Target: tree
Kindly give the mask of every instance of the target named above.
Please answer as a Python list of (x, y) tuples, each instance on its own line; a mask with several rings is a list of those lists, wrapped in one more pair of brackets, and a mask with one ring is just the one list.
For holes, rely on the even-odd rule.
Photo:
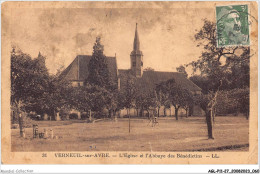
[(182, 65), (180, 65), (180, 66), (176, 68), (177, 72), (183, 73), (185, 76), (186, 77), (188, 77), (188, 75), (186, 71), (184, 66)]
[[(193, 67), (194, 72), (198, 70), (200, 71), (202, 75), (206, 75), (209, 79), (210, 84), (209, 88), (216, 92), (221, 80), (223, 84), (220, 90), (228, 88), (230, 89), (235, 87), (235, 88), (249, 85), (249, 65), (250, 51), (250, 47), (237, 46), (229, 47), (222, 47), (218, 48), (216, 41), (216, 24), (204, 18), (204, 23), (203, 27), (199, 30), (197, 34), (195, 34), (195, 38), (198, 43), (197, 47), (202, 47), (204, 50), (198, 60), (194, 61), (189, 64)], [(235, 82), (237, 78), (241, 80), (241, 85)], [(235, 74), (238, 76), (234, 77), (234, 75)], [(241, 74), (241, 69), (243, 71)]]
[(136, 105), (136, 93), (135, 78), (131, 75), (129, 74), (127, 78), (127, 80), (125, 92), (125, 107), (127, 108), (127, 112), (129, 119), (129, 134), (130, 132), (130, 108), (134, 108)]
[(115, 115), (115, 113), (118, 108), (118, 91), (113, 91), (115, 92), (108, 92), (104, 93), (106, 94), (105, 98), (106, 98), (105, 106), (109, 112), (109, 116), (111, 119), (112, 113), (114, 117)]
[(47, 69), (45, 65), (45, 57), (39, 53), (38, 58), (32, 59), (30, 55), (23, 53), (20, 49), (13, 47), (11, 54), (11, 103), (17, 107), (19, 112), (19, 110), (30, 111), (35, 111), (38, 113), (42, 113), (44, 110), (42, 103), (42, 99), (46, 94), (49, 87), (50, 77)]
[(74, 104), (72, 101), (73, 96), (75, 89), (71, 86), (69, 81), (67, 81), (64, 79), (60, 79), (55, 75), (51, 75), (53, 76), (50, 76), (49, 84), (47, 89), (43, 96), (41, 97), (40, 101), (36, 101), (41, 105), (43, 113), (41, 114), (46, 113), (51, 116), (53, 116), (53, 120), (56, 117), (58, 112), (60, 112), (61, 108), (65, 107), (68, 108), (73, 108)]
[(144, 97), (145, 99), (144, 93), (143, 93), (139, 91), (137, 91), (136, 99), (135, 104), (136, 102), (135, 106), (137, 113), (137, 115), (143, 116), (144, 104)]
[[(165, 104), (163, 105), (166, 107), (172, 105), (174, 106), (175, 110), (175, 115), (177, 121), (178, 119), (178, 112), (181, 107), (188, 108), (186, 107), (190, 107), (192, 99), (192, 96), (191, 92), (181, 86), (177, 84), (176, 83), (174, 79), (170, 79), (170, 80), (161, 83), (156, 87), (157, 95), (161, 95), (160, 102)], [(163, 95), (159, 94), (162, 93)]]
[[(239, 46), (227, 47), (217, 47), (217, 41), (216, 24), (204, 18), (204, 24), (202, 28), (195, 34), (195, 38), (198, 43), (197, 47), (202, 47), (203, 51), (201, 55), (198, 60), (194, 61), (189, 64), (193, 67), (193, 71), (195, 72), (199, 70), (202, 76), (207, 78), (208, 82), (206, 89), (206, 94), (199, 96), (199, 103), (201, 107), (206, 113), (206, 118), (208, 129), (208, 137), (213, 139), (213, 119), (215, 114), (215, 110), (218, 102), (217, 101), (219, 90), (228, 90), (238, 88), (244, 88), (249, 86), (249, 69), (250, 47)], [(239, 78), (239, 82), (235, 80)]]
[(212, 108), (213, 104), (213, 96), (210, 94), (201, 94), (203, 95), (199, 95), (195, 97), (195, 103), (197, 104), (205, 111), (206, 115), (206, 119), (208, 134), (208, 138), (210, 139), (214, 139), (213, 132), (213, 117), (212, 112), (213, 106)]
[(72, 88), (70, 97), (71, 95), (70, 101), (71, 107), (78, 110), (82, 112), (86, 112), (92, 109), (92, 106), (91, 106), (93, 102), (92, 99), (94, 99), (90, 97), (91, 95), (90, 90), (91, 86), (87, 85), (88, 86), (80, 86), (76, 88)]
[[(164, 106), (164, 116), (166, 116), (166, 108), (170, 108), (171, 107), (170, 94), (170, 87), (172, 86), (167, 85), (166, 82), (162, 82), (158, 84), (157, 84), (155, 88), (155, 90), (156, 92), (158, 105)], [(175, 83), (175, 80), (173, 79), (171, 79), (171, 83)], [(159, 114), (159, 109), (161, 108), (158, 108), (158, 112)]]
[(150, 67), (148, 67), (143, 70), (145, 71), (154, 71), (154, 69)]
[(160, 109), (162, 105), (163, 107), (165, 97), (162, 91), (159, 86), (156, 86), (155, 91), (156, 104), (158, 117), (160, 116)]
[(88, 66), (89, 74), (87, 79), (86, 82), (92, 85), (95, 85), (106, 88), (107, 89), (113, 89), (115, 88), (115, 84), (114, 83), (111, 79), (108, 67), (107, 60), (106, 56), (103, 54), (104, 48), (100, 41), (101, 39), (102, 38), (98, 37), (97, 36), (96, 41), (93, 47), (93, 53)]
[(70, 102), (69, 102), (72, 108), (76, 109), (82, 112), (89, 112), (89, 118), (91, 121), (92, 117), (92, 112), (93, 110), (96, 114), (100, 114), (97, 116), (100, 117), (104, 114), (102, 113), (105, 108), (109, 111), (109, 117), (111, 117), (111, 111), (115, 110), (117, 105), (116, 106), (117, 99), (115, 95), (114, 97), (114, 93), (112, 93), (107, 90), (106, 89), (99, 86), (87, 84), (84, 86), (79, 87), (75, 88), (72, 88), (70, 93)]
[(154, 113), (156, 112), (154, 112), (157, 106), (156, 96), (154, 92), (155, 91), (151, 91), (147, 93), (146, 93), (143, 98), (143, 103), (142, 108), (146, 110), (148, 113), (148, 115), (149, 119), (151, 115), (150, 111), (152, 110), (152, 113), (154, 117)]
[(135, 84), (135, 78), (131, 75), (129, 74), (127, 78), (125, 93), (125, 107), (129, 109), (129, 111), (131, 107), (132, 108), (136, 106), (136, 99), (137, 95), (136, 95), (137, 90)]
[(185, 109), (186, 113), (186, 117), (188, 117), (188, 115), (189, 109), (193, 107), (194, 103), (194, 97), (192, 93), (190, 93), (192, 92), (186, 89), (182, 89), (182, 94), (181, 107)]
[(174, 106), (175, 110), (175, 116), (177, 121), (178, 119), (178, 112), (181, 107), (185, 109), (186, 111), (186, 116), (188, 113), (188, 108), (190, 108), (193, 104), (193, 97), (190, 91), (176, 84), (173, 84), (170, 90), (170, 100), (172, 105)]
[(237, 115), (240, 111), (240, 113), (244, 113), (247, 119), (248, 119), (249, 113), (249, 88), (234, 88), (236, 89), (229, 90), (225, 90), (219, 91), (218, 97), (217, 100), (216, 110), (217, 114), (222, 115), (229, 114), (233, 114)]

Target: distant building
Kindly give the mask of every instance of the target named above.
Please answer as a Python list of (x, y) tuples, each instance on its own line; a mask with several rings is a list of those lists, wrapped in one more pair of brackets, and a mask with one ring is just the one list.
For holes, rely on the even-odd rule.
[[(175, 72), (151, 71), (144, 71), (143, 68), (144, 65), (143, 58), (144, 55), (140, 49), (140, 42), (137, 27), (136, 23), (135, 38), (134, 36), (133, 50), (130, 55), (131, 67), (130, 69), (118, 69), (117, 64), (116, 57), (107, 57), (108, 68), (112, 79), (114, 79), (118, 84), (118, 89), (123, 89), (126, 85), (128, 75), (136, 76), (137, 88), (146, 91), (150, 91), (150, 89), (154, 89), (156, 85), (162, 82), (170, 79), (174, 79), (176, 83), (185, 88), (189, 90), (195, 95), (201, 94), (201, 89), (186, 77), (183, 73)], [(61, 75), (72, 83), (73, 86), (83, 86), (84, 82), (88, 76), (88, 65), (90, 58), (91, 60), (91, 55), (78, 55), (70, 65), (63, 71)], [(201, 114), (200, 108), (195, 107), (193, 113), (194, 115)], [(171, 112), (174, 116), (174, 109), (172, 108), (166, 112)], [(135, 109), (131, 113), (135, 114)], [(121, 115), (124, 115), (124, 111), (122, 111)], [(164, 112), (164, 108), (162, 108), (162, 112)], [(180, 113), (182, 112), (180, 109)]]

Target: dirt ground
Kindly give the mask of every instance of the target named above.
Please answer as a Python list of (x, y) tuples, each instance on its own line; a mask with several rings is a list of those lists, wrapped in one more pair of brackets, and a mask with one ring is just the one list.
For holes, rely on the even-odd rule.
[(205, 119), (204, 117), (198, 117), (180, 118), (177, 122), (174, 117), (162, 117), (158, 118), (159, 124), (154, 127), (148, 124), (150, 120), (135, 118), (131, 119), (131, 131), (129, 134), (129, 123), (127, 118), (119, 118), (117, 122), (110, 120), (106, 120), (94, 123), (87, 123), (83, 120), (53, 121), (37, 121), (39, 128), (39, 132), (43, 132), (44, 128), (48, 130), (53, 129), (54, 135), (57, 139), (33, 139), (32, 136), (33, 132), (32, 128), (25, 128), (26, 135), (25, 139), (19, 137), (19, 129), (12, 129), (11, 133), (12, 139), (12, 151), (214, 151), (218, 150), (225, 151), (247, 151), (249, 142), (249, 124), (245, 117), (239, 116), (229, 116), (223, 117), (217, 117), (214, 126), (214, 140), (207, 140), (207, 129)]

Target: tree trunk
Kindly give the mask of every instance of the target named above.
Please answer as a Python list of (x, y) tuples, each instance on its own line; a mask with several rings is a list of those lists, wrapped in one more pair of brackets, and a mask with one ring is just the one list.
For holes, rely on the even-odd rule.
[(111, 117), (111, 110), (109, 110), (109, 115), (108, 115), (110, 119)]
[(188, 118), (188, 114), (189, 108), (187, 108), (186, 111), (186, 118)]
[(11, 111), (12, 115), (12, 124), (16, 123), (15, 122), (15, 111)]
[(208, 109), (206, 112), (206, 119), (208, 131), (208, 138), (210, 139), (214, 139), (213, 134), (213, 121), (212, 114), (211, 110)]
[(117, 111), (115, 110), (113, 110), (113, 116), (116, 123), (117, 121)]
[(57, 112), (55, 118), (56, 121), (60, 121), (61, 120), (60, 117), (59, 112)]
[(138, 111), (138, 107), (136, 110), (136, 114), (138, 118), (139, 116)]
[(19, 113), (19, 118), (18, 116), (19, 120), (19, 124), (20, 132), (20, 137), (23, 137), (23, 131), (24, 133), (23, 124), (23, 118), (21, 113)]
[(166, 117), (166, 108), (164, 106), (164, 117)]
[(178, 109), (180, 108), (175, 108), (175, 115), (177, 121), (178, 119)]
[(143, 109), (141, 108), (139, 112), (140, 117), (143, 117)]
[(159, 118), (160, 116), (160, 107), (158, 107), (158, 114), (157, 112)]
[[(56, 113), (54, 109), (53, 112), (54, 119), (55, 121), (55, 117)], [(52, 119), (52, 118), (51, 117), (51, 119)]]
[(89, 121), (93, 120), (92, 119), (92, 113), (90, 108), (89, 113)]
[(212, 108), (211, 110), (212, 120), (214, 124), (215, 122), (215, 115), (216, 111), (215, 113), (215, 108)]
[(172, 116), (171, 111), (171, 107), (169, 108), (170, 112), (170, 118)]
[(128, 112), (129, 122), (129, 134), (130, 132), (130, 112), (129, 114), (130, 108)]
[(249, 111), (247, 111), (246, 114), (246, 118), (248, 121), (249, 117)]
[(193, 114), (194, 106), (193, 105), (189, 107), (189, 116), (192, 116)]

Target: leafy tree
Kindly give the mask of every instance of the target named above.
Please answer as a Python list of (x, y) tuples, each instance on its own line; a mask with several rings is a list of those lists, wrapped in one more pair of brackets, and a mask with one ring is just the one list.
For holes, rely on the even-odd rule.
[[(216, 107), (219, 106), (218, 96), (219, 90), (228, 90), (238, 88), (245, 88), (249, 86), (249, 69), (250, 47), (239, 46), (227, 47), (217, 47), (217, 41), (216, 24), (204, 18), (204, 24), (202, 28), (195, 34), (195, 38), (198, 43), (197, 47), (202, 47), (203, 51), (201, 55), (198, 60), (194, 61), (189, 64), (193, 67), (193, 71), (195, 72), (199, 70), (202, 76), (207, 78), (209, 84), (203, 89), (208, 93), (200, 96), (199, 95), (197, 100), (201, 107), (206, 113), (206, 118), (208, 129), (208, 137), (213, 139), (213, 126), (212, 124)], [(249, 104), (249, 99), (244, 98)]]
[(90, 92), (90, 86), (79, 86), (81, 87), (73, 88), (71, 91), (71, 95), (70, 102), (69, 102), (73, 108), (78, 110), (82, 112), (86, 112), (93, 108), (91, 107), (92, 101), (93, 103), (91, 96), (90, 98), (91, 93)]
[(38, 101), (42, 108), (42, 113), (46, 113), (50, 115), (54, 119), (58, 112), (60, 112), (61, 108), (65, 108), (63, 107), (69, 108), (73, 108), (73, 104), (71, 101), (71, 100), (73, 96), (73, 91), (75, 90), (70, 84), (68, 81), (59, 79), (55, 76), (50, 76), (50, 79), (48, 88), (44, 94), (41, 98), (40, 101)]
[(150, 67), (148, 67), (143, 70), (145, 71), (154, 71), (154, 69)]
[(193, 97), (190, 91), (189, 91), (178, 85), (174, 84), (170, 89), (170, 100), (172, 105), (174, 106), (175, 110), (175, 116), (177, 121), (178, 119), (178, 112), (181, 107), (185, 109), (186, 109), (186, 115), (187, 113), (188, 108), (192, 106)]
[(72, 89), (67, 81), (58, 78), (58, 75), (49, 75), (48, 71), (45, 64), (45, 58), (40, 52), (37, 57), (33, 59), (29, 55), (24, 53), (20, 50), (14, 47), (11, 53), (11, 99), (12, 105), (14, 105), (18, 108), (28, 112), (34, 111), (38, 114), (42, 114), (47, 113), (47, 114), (55, 116), (58, 111), (63, 107), (69, 105), (70, 94)]
[(109, 112), (109, 116), (111, 119), (112, 113), (114, 117), (115, 115), (115, 113), (118, 109), (118, 91), (113, 91), (115, 92), (108, 92), (104, 93), (107, 95), (105, 96), (106, 98), (105, 106)]
[(160, 109), (162, 105), (163, 107), (163, 100), (164, 98), (163, 93), (160, 88), (157, 87), (157, 89), (155, 89), (155, 93), (156, 103), (155, 104), (157, 108), (157, 112), (159, 118), (160, 115)]
[(164, 112), (164, 116), (166, 116), (166, 110), (165, 110), (166, 108), (170, 108), (170, 105), (169, 94), (166, 87), (165, 88), (165, 83), (159, 83), (161, 84), (157, 84), (155, 88), (157, 103), (158, 112), (158, 116), (159, 118), (159, 113), (161, 106), (164, 106)]
[[(222, 47), (218, 48), (216, 41), (216, 24), (204, 18), (204, 23), (203, 27), (199, 30), (197, 34), (195, 34), (195, 38), (198, 43), (197, 47), (201, 47), (204, 49), (201, 55), (198, 60), (194, 61), (189, 64), (193, 67), (194, 72), (198, 70), (200, 71), (202, 75), (206, 75), (209, 78), (210, 84), (209, 88), (214, 91), (216, 91), (220, 84), (221, 80), (223, 84), (221, 89), (226, 89), (239, 88), (245, 86), (249, 86), (249, 65), (250, 51), (250, 47), (235, 46), (231, 47)], [(239, 84), (238, 82), (236, 79), (239, 79)]]
[(247, 119), (248, 119), (249, 111), (249, 88), (243, 88), (241, 89), (237, 88), (235, 89), (229, 90), (219, 91), (219, 94), (217, 100), (216, 108), (217, 114), (221, 115), (230, 114), (238, 114), (238, 112), (244, 113), (245, 114)]
[(103, 54), (104, 48), (100, 41), (101, 39), (102, 38), (98, 37), (97, 36), (96, 41), (93, 47), (93, 53), (88, 66), (89, 74), (87, 79), (86, 82), (87, 83), (98, 86), (103, 87), (108, 89), (113, 88), (115, 88), (115, 84), (112, 82), (109, 71), (108, 67), (107, 60), (106, 56)]
[[(144, 93), (143, 93), (139, 91), (137, 91), (136, 99), (135, 104), (136, 102), (135, 107), (137, 111), (137, 115), (143, 116), (144, 104), (144, 97), (145, 99)], [(140, 114), (139, 112), (140, 110)]]
[(143, 103), (142, 108), (146, 110), (148, 113), (149, 119), (151, 115), (150, 111), (152, 110), (153, 112), (152, 114), (154, 114), (154, 111), (157, 111), (155, 110), (157, 106), (156, 96), (155, 93), (151, 91), (151, 92), (148, 93), (144, 95), (143, 99)]
[(45, 65), (45, 57), (39, 53), (38, 58), (32, 59), (30, 55), (24, 53), (17, 48), (13, 47), (11, 54), (11, 103), (16, 106), (19, 110), (21, 109), (25, 111), (35, 111), (38, 113), (42, 113), (44, 108), (42, 106), (41, 100), (47, 92), (49, 85), (50, 78), (47, 69)]
[(185, 76), (186, 77), (188, 77), (188, 75), (186, 71), (184, 66), (182, 65), (180, 65), (180, 66), (176, 68), (177, 72), (183, 73)]
[(181, 92), (182, 98), (181, 103), (181, 107), (185, 109), (186, 113), (186, 117), (188, 117), (188, 115), (189, 109), (193, 107), (194, 103), (194, 97), (192, 93), (190, 93), (192, 92), (186, 89), (182, 89), (182, 94)]
[(125, 107), (129, 109), (135, 107), (136, 105), (137, 90), (135, 84), (135, 78), (131, 75), (129, 74), (127, 78), (127, 80), (125, 92)]
[(175, 115), (177, 121), (178, 119), (178, 112), (181, 107), (186, 108), (186, 111), (193, 103), (193, 97), (192, 93), (188, 90), (184, 88), (177, 84), (176, 83), (174, 79), (170, 79), (170, 80), (161, 83), (157, 85), (156, 89), (157, 95), (158, 97), (160, 94), (160, 103), (164, 103), (163, 104), (166, 108), (169, 104), (174, 106), (175, 110)]

